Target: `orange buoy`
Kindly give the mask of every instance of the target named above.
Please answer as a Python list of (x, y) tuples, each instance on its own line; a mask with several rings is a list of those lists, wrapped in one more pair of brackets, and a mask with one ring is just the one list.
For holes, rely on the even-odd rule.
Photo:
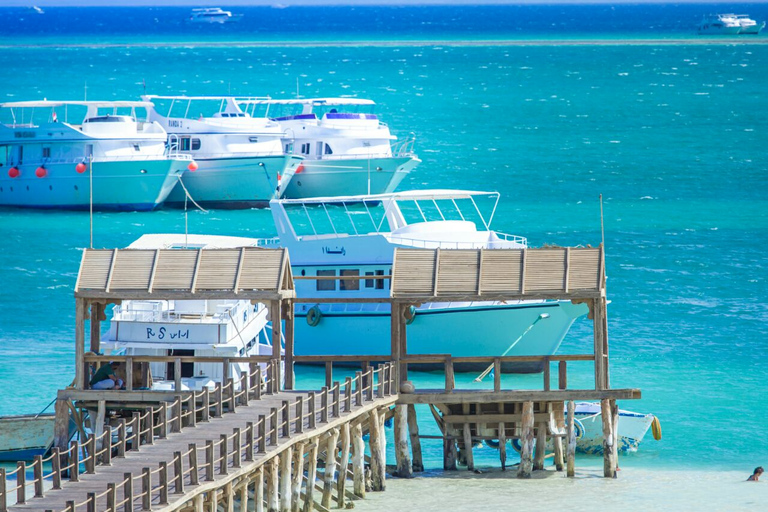
[(18, 168), (14, 166), (9, 169), (8, 174), (10, 178), (17, 178), (20, 174), (20, 172)]
[(281, 176), (279, 173), (277, 176), (277, 181), (280, 182), (281, 180)]
[(87, 167), (85, 163), (81, 162), (76, 165), (76, 171), (81, 174), (85, 172), (87, 169)]
[(187, 167), (189, 171), (193, 172), (197, 170), (198, 169), (198, 165), (195, 161), (191, 161), (188, 165)]
[(304, 167), (303, 164), (300, 164), (296, 169), (294, 174), (299, 174), (303, 172), (304, 171)]
[(35, 173), (38, 178), (42, 178), (46, 176), (47, 175), (47, 171), (44, 166), (41, 166), (36, 169)]

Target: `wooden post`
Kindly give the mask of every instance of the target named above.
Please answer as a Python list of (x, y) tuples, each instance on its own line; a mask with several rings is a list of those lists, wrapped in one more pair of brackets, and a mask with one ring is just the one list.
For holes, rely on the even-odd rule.
[(310, 449), (308, 455), (308, 459), (307, 480), (305, 488), (305, 501), (302, 510), (304, 512), (310, 512), (313, 510), (314, 506), (313, 494), (315, 486), (317, 470), (317, 463), (319, 447), (319, 442), (318, 438), (314, 438), (311, 442)]
[(534, 425), (533, 402), (523, 402), (522, 420), (521, 423), (522, 428), (521, 437), (521, 461), (518, 469), (517, 478), (530, 478), (532, 469), (532, 453), (534, 434)]
[(371, 458), (370, 464), (372, 475), (372, 491), (384, 491), (386, 487), (385, 478), (386, 480), (386, 471), (385, 462), (382, 456), (382, 444), (380, 419), (376, 408), (369, 413), (369, 439)]
[(345, 381), (344, 394), (344, 408), (345, 412), (351, 412), (352, 404), (352, 380), (350, 377), (346, 377)]
[(560, 361), (558, 369), (558, 388), (562, 390), (567, 389), (567, 361)]
[(328, 423), (328, 386), (323, 386), (321, 393), (321, 423)]
[(246, 449), (245, 459), (248, 463), (254, 460), (254, 422), (246, 422), (246, 442), (245, 451)]
[(556, 471), (563, 471), (564, 464), (563, 457), (563, 452), (562, 437), (558, 436), (553, 436), (554, 462)]
[(204, 495), (202, 494), (198, 494), (193, 498), (193, 502), (194, 512), (205, 512), (204, 509)]
[(607, 338), (605, 316), (606, 301), (604, 297), (592, 300), (593, 308), (594, 344), (595, 366), (595, 389), (601, 390), (608, 389), (607, 364)]
[(228, 442), (227, 443), (228, 436), (225, 434), (220, 434), (220, 448), (219, 459), (220, 457), (219, 471), (221, 475), (228, 475), (228, 457), (229, 459)]
[(85, 372), (84, 353), (84, 340), (85, 336), (84, 331), (84, 321), (86, 309), (86, 300), (81, 298), (76, 298), (75, 327), (75, 386), (76, 390), (81, 390), (85, 389), (86, 376)]
[(147, 511), (151, 509), (152, 490), (151, 475), (151, 471), (149, 467), (142, 468), (142, 510)]
[[(123, 480), (123, 499), (124, 503), (123, 508), (123, 512), (133, 512), (134, 508), (133, 474), (129, 472), (125, 472)], [(166, 496), (167, 499), (167, 493)]]
[(89, 493), (86, 493), (87, 498), (86, 503), (86, 512), (96, 512), (96, 493), (91, 492), (87, 492)]
[(233, 454), (232, 457), (233, 467), (237, 468), (241, 467), (242, 446), (241, 443), (241, 431), (239, 427), (234, 428), (232, 446), (232, 450)]
[(195, 443), (190, 443), (192, 444), (188, 444), (189, 456), (190, 478), (190, 485), (195, 486), (199, 484), (198, 462), (197, 453), (197, 447)]
[(174, 366), (174, 389), (177, 393), (181, 391), (181, 359), (178, 357), (176, 357), (173, 362)]
[(183, 461), (182, 456), (180, 451), (175, 451), (173, 457), (174, 479), (174, 494), (184, 494), (184, 482)]
[(16, 484), (17, 504), (22, 504), (26, 503), (26, 464), (22, 461), (17, 462), (16, 479)]
[(445, 433), (443, 441), (443, 448), (444, 470), (457, 470), (457, 452), (455, 439), (448, 435), (449, 425), (445, 424)]
[(315, 392), (308, 392), (308, 428), (313, 430), (316, 426), (316, 397)]
[(40, 455), (35, 455), (34, 458), (33, 468), (34, 486), (34, 497), (44, 497), (43, 467), (42, 456)]
[(291, 437), (290, 426), (291, 421), (290, 418), (290, 402), (286, 400), (283, 400), (281, 409), (282, 417), (282, 437), (289, 438)]
[(256, 471), (254, 482), (254, 496), (255, 512), (264, 512), (264, 466), (260, 466)]
[[(59, 447), (52, 447), (52, 457), (51, 461), (52, 469), (52, 489), (56, 490), (61, 489), (61, 481), (62, 477), (61, 464), (61, 455)], [(4, 479), (0, 484), (0, 485), (4, 484)], [(0, 475), (0, 480), (2, 480), (2, 475)]]
[(55, 404), (54, 441), (53, 445), (62, 451), (66, 451), (69, 438), (69, 432), (68, 428), (69, 422), (69, 409), (66, 400), (58, 399)]
[(223, 397), (222, 386), (221, 382), (216, 382), (214, 389), (214, 417), (221, 417), (223, 412)]
[(240, 503), (239, 512), (248, 512), (249, 500), (248, 483), (246, 479), (244, 484), (240, 486), (239, 491), (240, 499)]
[(161, 461), (159, 464), (159, 504), (168, 504), (168, 479), (167, 462)]
[(280, 490), (280, 512), (291, 512), (292, 506), (291, 502), (292, 498), (292, 493), (291, 489), (292, 481), (291, 467), (293, 456), (293, 451), (291, 445), (282, 451), (279, 456), (280, 472), (279, 486)]
[(85, 468), (87, 474), (91, 474), (95, 473), (95, 469), (96, 449), (95, 437), (93, 433), (91, 433), (86, 444), (86, 448), (88, 455), (85, 461)]
[(278, 457), (273, 457), (268, 463), (267, 495), (267, 506), (268, 512), (279, 512), (279, 497), (278, 493), (279, 479), (279, 466), (278, 468), (279, 461)]
[[(282, 330), (281, 305), (280, 301), (270, 301), (270, 317), (272, 325), (272, 360), (274, 364), (273, 371), (273, 381), (276, 385), (275, 391), (279, 390), (280, 383), (282, 380), (280, 377), (280, 368), (282, 339)], [(286, 371), (292, 371), (292, 367), (290, 370), (286, 366)], [(286, 345), (286, 350), (289, 348)]]
[(70, 482), (79, 482), (79, 469), (80, 464), (79, 457), (79, 442), (76, 440), (70, 442), (70, 447), (69, 452), (67, 456), (69, 463), (72, 467), (69, 471), (70, 479), (69, 477)]
[[(500, 421), (497, 428), (498, 430), (499, 454), (502, 472), (506, 470), (506, 460), (507, 456), (506, 451), (506, 437), (505, 422)], [(499, 403), (498, 406), (499, 413), (503, 415), (504, 413), (504, 403)]]
[(337, 447), (339, 435), (339, 429), (334, 427), (331, 432), (326, 444), (326, 457), (324, 475), (323, 495), (321, 501), (321, 506), (327, 509), (330, 508), (331, 498), (337, 463)]
[(96, 353), (100, 353), (100, 321), (104, 308), (103, 304), (93, 302), (90, 305), (90, 351)]
[(235, 412), (236, 408), (236, 402), (235, 381), (231, 377), (227, 379), (227, 383), (230, 391), (229, 394), (229, 404), (228, 406), (229, 412)]
[(255, 389), (255, 399), (260, 401), (262, 394), (262, 387), (264, 384), (263, 382), (261, 366), (257, 363), (255, 370), (256, 374), (254, 391)]
[(618, 449), (619, 451), (618, 436), (619, 409), (615, 400), (611, 400), (612, 425), (613, 429), (613, 450), (612, 455), (614, 460), (613, 462), (615, 470), (614, 473), (614, 477), (618, 476), (619, 463), (618, 462)]
[(126, 422), (124, 418), (119, 418), (118, 436), (117, 453), (117, 457), (121, 458), (125, 457), (126, 448), (127, 432), (127, 427)]
[(350, 453), (350, 426), (348, 421), (342, 424), (340, 433), (341, 435), (341, 456), (339, 462), (339, 466), (337, 486), (337, 502), (338, 508), (345, 508), (345, 488), (346, 484)]
[(463, 429), (464, 453), (466, 457), (466, 463), (468, 471), (474, 471), (473, 444), (471, 434), (471, 427), (470, 423), (463, 423)]
[[(392, 302), (391, 307), (391, 324), (390, 328), (391, 334), (391, 356), (390, 360), (396, 362), (396, 372), (399, 372), (401, 355), (400, 332), (401, 324), (400, 319), (402, 312), (401, 304)], [(401, 381), (398, 374), (396, 381), (398, 386)]]
[(259, 453), (266, 453), (266, 447), (267, 441), (266, 416), (260, 414), (257, 422), (258, 428), (258, 438), (257, 449)]
[(424, 470), (421, 446), (419, 435), (419, 431), (416, 414), (415, 405), (409, 404), (407, 407), (407, 421), (410, 438), (410, 441), (412, 453), (412, 468), (414, 472), (423, 472)]
[(291, 483), (291, 512), (299, 512), (300, 508), (301, 488), (304, 474), (303, 470), (304, 458), (304, 451), (305, 445), (302, 441), (295, 445), (293, 456), (293, 477)]
[(494, 391), (498, 393), (501, 389), (501, 363), (499, 357), (495, 357), (493, 361), (494, 385)]
[(303, 396), (298, 396), (295, 401), (295, 418), (296, 418), (294, 426), (295, 426), (294, 431), (295, 433), (299, 434), (303, 433), (304, 428), (304, 419), (303, 408), (304, 400)]
[(116, 512), (116, 486), (114, 482), (109, 482), (107, 485), (108, 488), (107, 493), (107, 512)]
[(269, 444), (272, 446), (276, 446), (278, 443), (278, 417), (277, 408), (272, 407), (270, 410), (270, 423)]
[(413, 478), (413, 469), (408, 446), (408, 410), (407, 405), (399, 405), (395, 405), (394, 428), (396, 464), (396, 473), (399, 478)]
[(294, 323), (293, 306), (291, 301), (286, 301), (284, 305), (285, 307), (284, 315), (285, 321), (285, 361), (284, 365), (285, 369), (285, 390), (293, 390), (295, 385), (294, 364)]
[(362, 430), (362, 426), (358, 421), (352, 428), (352, 437), (353, 455), (352, 459), (353, 473), (353, 493), (360, 498), (365, 498), (365, 463), (364, 452), (365, 448)]
[(546, 452), (547, 428), (546, 423), (541, 422), (537, 424), (536, 433), (536, 441), (535, 454), (533, 464), (533, 471), (544, 470), (544, 463)]
[(616, 471), (614, 452), (614, 437), (612, 421), (612, 413), (609, 399), (601, 399), (601, 409), (603, 433), (604, 476), (607, 478), (614, 478), (616, 475)]
[(575, 473), (575, 461), (576, 435), (574, 422), (575, 414), (575, 404), (573, 401), (569, 401), (567, 405), (567, 441), (567, 477), (574, 477)]
[(231, 481), (224, 485), (224, 490), (223, 494), (226, 501), (226, 512), (234, 512), (234, 495), (232, 483)]
[(214, 443), (211, 439), (206, 441), (205, 456), (205, 469), (206, 473), (205, 480), (209, 482), (214, 481), (214, 466), (215, 462), (214, 451)]

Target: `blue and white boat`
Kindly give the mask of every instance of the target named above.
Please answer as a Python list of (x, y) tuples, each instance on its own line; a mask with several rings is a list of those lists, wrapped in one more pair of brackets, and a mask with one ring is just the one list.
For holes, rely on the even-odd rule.
[[(413, 152), (414, 141), (412, 137), (395, 144), (396, 138), (373, 111), (375, 103), (369, 99), (346, 98), (308, 98), (304, 99), (272, 99), (255, 101), (268, 105), (268, 115), (280, 124), (285, 133), (283, 140), (285, 153), (303, 156), (304, 160), (297, 170), (294, 177), (286, 187), (284, 197), (291, 198), (303, 198), (339, 195), (392, 193), (404, 178), (421, 162)], [(253, 99), (238, 99), (239, 103), (253, 103)]]
[(51, 447), (54, 437), (54, 414), (26, 415), (21, 415), (0, 417), (0, 462), (32, 461), (35, 456), (45, 454)]
[(230, 11), (226, 11), (218, 7), (210, 7), (208, 8), (197, 8), (192, 10), (189, 20), (191, 23), (214, 24), (223, 24), (241, 21), (243, 14), (234, 14)]
[[(527, 248), (526, 238), (493, 231), (490, 226), (499, 198), (497, 193), (452, 190), (424, 190), (389, 194), (271, 201), (270, 206), (279, 237), (259, 242), (265, 246), (288, 247), (294, 277), (336, 277), (340, 280), (296, 280), (296, 291), (298, 299), (325, 298), (384, 298), (389, 296), (389, 281), (384, 277), (391, 275), (394, 249), (400, 247), (455, 249)], [(461, 302), (425, 304), (412, 310), (408, 328), (408, 354), (450, 354), (454, 356), (499, 356), (506, 352), (511, 356), (550, 355), (556, 352), (575, 319), (587, 312), (587, 305), (553, 300), (507, 302)], [(295, 309), (295, 354), (300, 355), (373, 355), (390, 353), (390, 306), (382, 303), (330, 304), (297, 302)], [(504, 365), (504, 371), (529, 372), (541, 371), (541, 364)], [(457, 371), (484, 370), (484, 364), (457, 365)]]
[[(161, 205), (191, 163), (191, 157), (170, 152), (166, 148), (167, 134), (159, 124), (137, 118), (137, 109), (146, 111), (152, 104), (132, 101), (30, 101), (0, 104), (0, 206), (47, 208), (87, 209), (91, 203), (96, 210), (151, 210)], [(79, 124), (69, 123), (68, 119), (75, 116), (83, 121)]]
[[(183, 206), (188, 194), (196, 202), (205, 207), (232, 208), (246, 208), (266, 206), (271, 199), (281, 197), (302, 160), (301, 156), (284, 153), (282, 143), (284, 131), (278, 123), (256, 113), (243, 111), (232, 97), (206, 96), (160, 96), (146, 95), (141, 98), (154, 104), (149, 110), (149, 118), (158, 123), (168, 132), (169, 147), (194, 158), (197, 166), (194, 172), (187, 173), (166, 199), (166, 206)], [(158, 113), (162, 103), (165, 114)]]

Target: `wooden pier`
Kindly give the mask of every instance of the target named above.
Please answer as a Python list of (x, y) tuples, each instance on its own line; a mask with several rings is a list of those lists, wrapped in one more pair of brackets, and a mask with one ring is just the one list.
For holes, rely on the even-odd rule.
[[(393, 413), (396, 475), (407, 478), (424, 469), (415, 404), (428, 404), (442, 433), (445, 470), (455, 470), (460, 463), (473, 470), (473, 444), (479, 440), (498, 440), (501, 467), (507, 467), (506, 440), (519, 439), (522, 451), (516, 475), (522, 479), (543, 468), (547, 443), (553, 445), (555, 469), (575, 475), (574, 401), (595, 400), (602, 405), (604, 476), (616, 477), (618, 400), (641, 398), (638, 389), (610, 389), (603, 250), (599, 247), (510, 250), (453, 250), (397, 249), (390, 282), (392, 348), (388, 354), (320, 356), (294, 356), (293, 306), (296, 300), (287, 251), (249, 248), (193, 250), (85, 250), (76, 288), (76, 376), (74, 387), (58, 392), (56, 447), (50, 456), (34, 460), (32, 482), (24, 477), (30, 467), (20, 462), (16, 472), (0, 471), (0, 512), (6, 512), (6, 500), (15, 495), (19, 503), (7, 509), (74, 512), (154, 510), (171, 511), (248, 511), (326, 510), (343, 506), (348, 498), (363, 498), (367, 490), (384, 490), (386, 474), (384, 419)], [(453, 357), (447, 354), (409, 354), (407, 339), (410, 307), (430, 302), (539, 300), (563, 299), (588, 305), (595, 330), (589, 353), (522, 357)], [(246, 358), (204, 358), (163, 356), (97, 356), (105, 305), (128, 299), (207, 299), (234, 298), (266, 303), (274, 326), (272, 355)], [(228, 365), (236, 361), (249, 363), (251, 371), (237, 380), (227, 377), (214, 390), (165, 392), (135, 389), (134, 383), (146, 384), (148, 363), (163, 361), (181, 369), (181, 363), (204, 360)], [(507, 363), (538, 363), (543, 368), (541, 390), (515, 390), (502, 388), (501, 369)], [(85, 386), (89, 368), (110, 361), (125, 362), (126, 391), (94, 391)], [(454, 364), (481, 363), (494, 367), (493, 377), (486, 390), (456, 389)], [(326, 386), (316, 391), (295, 391), (294, 363), (326, 364)], [(442, 389), (416, 389), (408, 379), (409, 365), (435, 365), (446, 372)], [(82, 445), (68, 443), (67, 425), (71, 416), (77, 419), (88, 409), (92, 433)], [(569, 364), (592, 364), (594, 389), (571, 389), (568, 384)], [(360, 370), (342, 383), (333, 381), (333, 364), (360, 364)], [(85, 353), (85, 321), (90, 321), (91, 353)], [(301, 299), (302, 302), (356, 302), (361, 299)], [(281, 319), (285, 321), (285, 354), (280, 353)], [(369, 457), (365, 455), (364, 433), (369, 433)], [(180, 371), (176, 371), (175, 389), (180, 389)], [(44, 474), (45, 462), (51, 462), (52, 470)], [(554, 364), (557, 384), (551, 385)]]

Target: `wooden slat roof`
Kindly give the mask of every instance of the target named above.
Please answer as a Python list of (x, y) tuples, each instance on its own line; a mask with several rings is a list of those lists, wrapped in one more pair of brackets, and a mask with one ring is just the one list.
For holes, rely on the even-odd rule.
[(87, 298), (142, 299), (185, 299), (232, 298), (273, 300), (294, 297), (294, 286), (287, 250), (242, 247), (223, 249), (86, 249), (83, 254), (75, 291), (77, 297)]
[(592, 248), (579, 248), (560, 247), (533, 249), (489, 249), (469, 250), (411, 249), (399, 248), (395, 250), (391, 291), (392, 298), (428, 302), (452, 300), (499, 300), (560, 298), (565, 299), (583, 299), (600, 297), (604, 289), (604, 257), (602, 247)]

